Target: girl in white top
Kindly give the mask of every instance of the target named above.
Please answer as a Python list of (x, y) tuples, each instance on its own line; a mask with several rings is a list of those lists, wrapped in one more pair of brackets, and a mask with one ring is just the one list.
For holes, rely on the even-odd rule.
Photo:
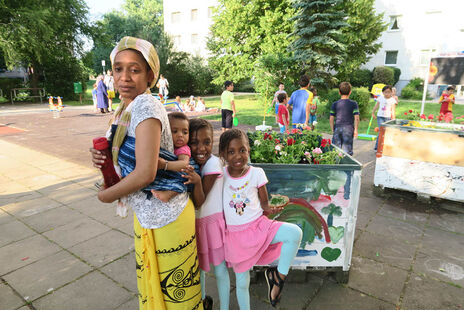
[(264, 272), (268, 285), (268, 298), (273, 307), (279, 302), (284, 282), (292, 261), (297, 253), (303, 232), (297, 225), (270, 220), (265, 215), (280, 211), (280, 209), (271, 209), (268, 204), (268, 193), (265, 185), (268, 181), (263, 169), (247, 165), (250, 149), (247, 136), (241, 130), (231, 129), (221, 134), (219, 149), (220, 155), (225, 161), (227, 165), (224, 169), (224, 180), (223, 205), (226, 224), (225, 241), (225, 259), (233, 268), (236, 275), (236, 290), (237, 298), (240, 309), (245, 310), (250, 308), (249, 291), (249, 270), (255, 265), (268, 264), (279, 258), (278, 266), (269, 268)]
[[(212, 154), (213, 142), (213, 130), (212, 126), (207, 120), (196, 118), (189, 121), (189, 145), (191, 149), (191, 154), (193, 158), (200, 166), (202, 180), (200, 185), (203, 189), (204, 197), (200, 208), (196, 210), (196, 231), (199, 265), (201, 270), (200, 277), (202, 292), (203, 305), (205, 310), (212, 309), (212, 298), (205, 295), (205, 272), (210, 272), (210, 265), (213, 265), (219, 294), (220, 304), (220, 310), (229, 310), (230, 281), (228, 270), (225, 262), (224, 251), (224, 241), (225, 225), (222, 200), (223, 190), (223, 166), (221, 160)], [(199, 198), (194, 201), (201, 201)]]
[[(397, 103), (393, 96), (392, 86), (387, 85), (383, 87), (382, 92), (383, 95), (378, 97), (376, 104), (372, 111), (372, 117), (377, 119), (379, 130), (383, 123), (396, 118), (395, 113), (396, 115), (396, 105)], [(374, 150), (377, 150), (378, 144), (378, 136), (377, 138)], [(378, 108), (377, 116), (375, 113)]]

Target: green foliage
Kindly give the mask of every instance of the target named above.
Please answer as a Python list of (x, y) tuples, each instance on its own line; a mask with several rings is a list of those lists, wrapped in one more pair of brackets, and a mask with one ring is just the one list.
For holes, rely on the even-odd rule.
[[(356, 101), (358, 104), (360, 112), (360, 118), (366, 118), (370, 116), (369, 110), (370, 112), (369, 102), (371, 97), (370, 93), (368, 89), (364, 87), (354, 87), (351, 92), (350, 99)], [(326, 116), (328, 118), (332, 104), (340, 99), (340, 96), (338, 88), (334, 88), (325, 93), (321, 94), (322, 101), (327, 102), (324, 106), (318, 110), (323, 114), (320, 116)]]
[(204, 60), (198, 57), (194, 57), (184, 52), (174, 52), (171, 56), (169, 63), (165, 67), (164, 75), (169, 82), (170, 86), (169, 90), (171, 98), (177, 95), (183, 96), (194, 95), (202, 95), (219, 92), (218, 86), (211, 83), (212, 79), (212, 70), (205, 64)]
[(4, 98), (9, 98), (11, 89), (14, 88), (20, 88), (25, 87), (25, 86), (22, 79), (4, 78), (0, 78), (0, 89), (2, 90)]
[[(248, 1), (238, 0), (219, 0), (219, 7), (213, 16), (214, 24), (210, 27), (211, 35), (207, 45), (212, 55), (209, 62), (215, 73), (214, 84), (221, 85), (226, 80), (231, 80), (237, 82), (249, 79), (255, 75), (256, 67), (260, 57), (265, 55), (282, 54), (281, 58), (289, 57), (290, 55), (286, 50), (288, 34), (292, 31), (293, 22), (288, 22), (288, 16), (294, 15), (294, 10), (290, 5), (290, 0), (252, 0)], [(276, 79), (283, 78), (276, 75)]]
[(293, 53), (295, 61), (299, 64), (302, 70), (310, 73), (313, 84), (317, 85), (325, 82), (333, 83), (329, 70), (336, 69), (346, 58), (346, 52), (347, 46), (343, 37), (342, 28), (349, 26), (345, 21), (346, 15), (343, 10), (343, 0), (310, 1), (302, 0), (292, 1), (292, 5), (296, 11), (296, 15), (289, 19), (295, 22), (294, 30), (291, 35), (292, 41), (289, 48)]
[[(346, 0), (344, 3), (344, 10), (348, 16), (346, 21), (349, 26), (342, 28), (343, 37), (346, 43), (346, 57), (340, 65), (336, 69), (342, 76), (342, 80), (346, 80), (343, 76), (349, 73), (358, 68), (363, 64), (367, 63), (371, 55), (375, 54), (380, 48), (382, 44), (377, 41), (380, 37), (383, 31), (387, 30), (387, 23), (383, 23), (383, 13), (377, 15), (374, 6), (375, 0)], [(358, 86), (371, 86), (369, 85), (355, 85)]]
[(369, 102), (371, 98), (371, 95), (368, 89), (364, 87), (361, 87), (357, 88), (353, 88), (351, 93), (350, 98), (351, 99), (357, 102), (359, 107), (360, 118), (369, 118), (371, 109), (369, 107)]
[(346, 76), (346, 81), (350, 82), (353, 87), (366, 87), (370, 88), (373, 85), (372, 80), (373, 74), (371, 70), (367, 69), (357, 69), (355, 70), (354, 70)]
[(381, 83), (389, 85), (393, 85), (394, 81), (394, 70), (390, 67), (383, 66), (379, 66), (374, 68), (373, 73), (373, 82), (374, 84)]
[(392, 86), (396, 85), (396, 84), (399, 80), (401, 73), (401, 69), (396, 67), (392, 67), (392, 68), (394, 71), (394, 81), (392, 85)]
[(97, 22), (97, 29), (93, 38), (94, 46), (91, 52), (93, 59), (93, 64), (92, 69), (98, 73), (102, 72), (101, 60), (105, 60), (106, 64), (106, 70), (110, 68), (111, 64), (109, 56), (113, 48), (122, 37), (127, 36), (132, 36), (144, 39), (152, 43), (157, 50), (160, 61), (160, 72), (163, 72), (170, 56), (172, 47), (172, 43), (169, 38), (163, 31), (162, 4), (162, 0), (126, 0), (122, 11), (113, 11), (104, 15), (102, 20)]
[[(421, 100), (423, 95), (424, 85), (424, 80), (416, 77), (411, 80), (410, 81), (401, 91), (401, 97), (405, 99)], [(427, 93), (427, 98), (429, 98), (429, 96)]]
[[(91, 34), (93, 29), (88, 25), (87, 8), (84, 0), (56, 0), (42, 1), (26, 0), (22, 1), (4, 0), (0, 6), (0, 49), (4, 54), (6, 65), (10, 68), (17, 66), (30, 67), (34, 69), (30, 81), (32, 87), (45, 86), (48, 92), (59, 92), (60, 96), (68, 97), (73, 96), (73, 82), (82, 80), (83, 68), (77, 59), (80, 56), (83, 36)], [(43, 85), (39, 81), (43, 80)]]

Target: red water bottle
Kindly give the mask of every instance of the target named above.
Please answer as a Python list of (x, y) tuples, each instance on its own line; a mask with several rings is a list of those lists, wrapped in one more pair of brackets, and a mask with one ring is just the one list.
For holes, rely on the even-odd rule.
[(93, 139), (93, 147), (106, 157), (103, 164), (101, 166), (101, 171), (103, 175), (105, 189), (112, 186), (120, 181), (119, 177), (115, 170), (112, 159), (112, 156), (107, 139), (104, 137), (100, 137)]

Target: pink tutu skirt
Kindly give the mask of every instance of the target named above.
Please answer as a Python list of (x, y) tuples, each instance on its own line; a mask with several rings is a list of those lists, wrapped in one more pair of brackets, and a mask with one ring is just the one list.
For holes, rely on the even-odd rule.
[(207, 272), (210, 271), (210, 264), (216, 266), (220, 264), (225, 260), (224, 247), (225, 223), (223, 213), (221, 212), (202, 218), (196, 220), (196, 231), (197, 245), (199, 261), (199, 265), (201, 269)]
[(233, 268), (236, 273), (244, 272), (250, 269), (255, 265), (265, 265), (274, 261), (280, 257), (281, 243), (270, 244), (283, 222), (271, 220), (263, 215), (254, 221), (243, 225), (228, 225), (225, 234), (225, 258), (229, 265)]

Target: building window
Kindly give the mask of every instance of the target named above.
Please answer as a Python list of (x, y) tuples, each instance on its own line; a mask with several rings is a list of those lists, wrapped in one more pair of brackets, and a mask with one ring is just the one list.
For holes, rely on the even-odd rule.
[(192, 34), (191, 37), (191, 44), (194, 45), (198, 44), (198, 34)]
[(388, 30), (392, 31), (396, 31), (400, 30), (399, 23), (399, 16), (390, 16), (390, 23), (388, 27)]
[(181, 13), (179, 12), (173, 12), (171, 15), (171, 21), (174, 25), (174, 23), (179, 23), (181, 20)]
[(437, 50), (433, 49), (423, 49), (425, 50), (421, 50), (420, 55), (420, 61), (419, 61), (421, 66), (428, 66), (429, 64), (430, 58), (432, 53), (433, 53)]
[(208, 7), (208, 18), (211, 18), (213, 16), (214, 8), (215, 7)]
[(397, 63), (397, 61), (398, 51), (386, 51), (385, 64), (386, 65), (396, 65)]
[(191, 21), (197, 21), (198, 17), (198, 10), (196, 9), (192, 9), (191, 12)]

